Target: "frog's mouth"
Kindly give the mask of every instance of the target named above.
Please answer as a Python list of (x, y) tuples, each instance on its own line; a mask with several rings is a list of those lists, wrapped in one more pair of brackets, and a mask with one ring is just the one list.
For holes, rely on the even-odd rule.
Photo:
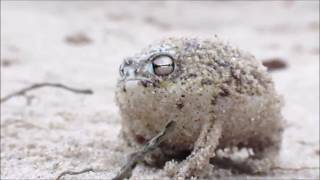
[(145, 88), (152, 87), (159, 87), (159, 82), (155, 80), (150, 79), (141, 77), (133, 77), (131, 78), (125, 78), (122, 80), (120, 80), (121, 87), (124, 92), (126, 92), (126, 90), (132, 88), (136, 88), (141, 87), (141, 86)]

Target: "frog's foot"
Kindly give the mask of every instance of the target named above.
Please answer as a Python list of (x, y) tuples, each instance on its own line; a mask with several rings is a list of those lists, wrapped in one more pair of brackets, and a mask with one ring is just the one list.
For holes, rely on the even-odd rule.
[(207, 175), (213, 167), (209, 160), (215, 156), (215, 150), (219, 142), (219, 139), (221, 135), (221, 129), (222, 127), (220, 122), (213, 123), (209, 123), (203, 126), (201, 133), (196, 143), (192, 153), (183, 161), (179, 164), (175, 164), (171, 162), (167, 163), (165, 169), (171, 169), (167, 166), (176, 166), (170, 168), (176, 171), (167, 171), (167, 174), (175, 179), (184, 179), (193, 177), (202, 177)]
[(250, 158), (245, 161), (234, 161), (229, 158), (223, 157), (218, 157), (220, 158), (215, 158), (212, 162), (220, 168), (233, 170), (231, 171), (235, 173), (255, 174), (261, 174), (266, 173), (271, 166), (273, 164), (271, 160), (267, 158), (263, 159), (256, 159)]
[(253, 148), (254, 154), (254, 156), (250, 157), (244, 164), (248, 167), (249, 173), (256, 174), (262, 174), (268, 172), (274, 165), (279, 155), (280, 145), (281, 142), (279, 141), (274, 141), (267, 146), (268, 147), (258, 148)]
[(271, 145), (262, 149), (253, 148), (254, 154), (254, 155), (250, 157), (243, 161), (234, 161), (229, 158), (223, 157), (215, 157), (212, 162), (218, 166), (224, 168), (231, 169), (236, 172), (238, 173), (255, 174), (263, 174), (268, 172), (274, 165), (278, 155), (279, 151), (279, 144), (281, 143), (275, 143)]

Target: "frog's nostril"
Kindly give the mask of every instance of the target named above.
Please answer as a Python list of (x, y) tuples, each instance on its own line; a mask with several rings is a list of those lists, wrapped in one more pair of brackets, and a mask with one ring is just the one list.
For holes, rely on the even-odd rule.
[(124, 64), (121, 64), (119, 68), (119, 73), (122, 78), (125, 74), (124, 65)]
[(125, 78), (130, 76), (133, 77), (134, 77), (136, 73), (137, 75), (137, 62), (130, 58), (126, 58), (120, 66), (119, 69), (119, 73), (121, 77)]
[(133, 64), (135, 62), (131, 59), (128, 58), (124, 60), (124, 65), (128, 65), (129, 66)]
[(126, 65), (124, 62), (119, 68), (119, 72), (120, 76), (124, 78), (131, 77), (135, 77), (135, 76), (137, 73), (137, 68), (133, 65)]

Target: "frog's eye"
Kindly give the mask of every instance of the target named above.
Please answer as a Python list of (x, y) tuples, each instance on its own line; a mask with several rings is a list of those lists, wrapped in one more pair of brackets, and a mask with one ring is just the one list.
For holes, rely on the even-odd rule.
[(174, 68), (174, 64), (173, 60), (170, 56), (164, 55), (160, 55), (162, 56), (156, 56), (158, 57), (154, 58), (152, 62), (154, 73), (159, 76), (164, 76), (168, 75), (173, 72)]

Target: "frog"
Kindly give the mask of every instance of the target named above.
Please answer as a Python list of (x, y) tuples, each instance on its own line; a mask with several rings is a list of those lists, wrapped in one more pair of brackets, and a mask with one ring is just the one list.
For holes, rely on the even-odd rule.
[(168, 176), (185, 179), (192, 177), (204, 177), (216, 166), (214, 159), (218, 159), (217, 150), (234, 147), (241, 149), (246, 148), (253, 152), (245, 161), (241, 162), (240, 167), (246, 167), (246, 173), (261, 173), (268, 172), (277, 161), (281, 147), (284, 119), (281, 112), (284, 103), (282, 96), (278, 94), (271, 76), (261, 62), (250, 53), (239, 49), (222, 40), (218, 36), (208, 38), (186, 37), (171, 37), (156, 41), (132, 56), (125, 58), (120, 66), (115, 97), (116, 104), (118, 105), (121, 118), (121, 131), (120, 135), (127, 145), (134, 148), (141, 148), (145, 143), (162, 130), (161, 128), (170, 120), (176, 121), (175, 131), (151, 153), (145, 159), (146, 164), (164, 168)]

